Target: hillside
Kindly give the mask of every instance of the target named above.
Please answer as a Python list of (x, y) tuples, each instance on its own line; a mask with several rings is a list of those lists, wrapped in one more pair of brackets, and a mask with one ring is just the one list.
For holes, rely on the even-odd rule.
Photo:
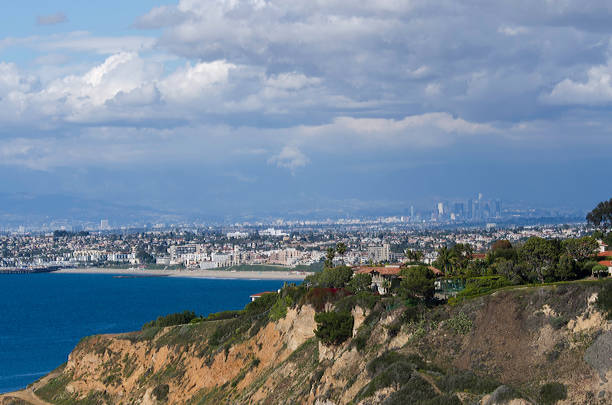
[[(553, 403), (561, 397), (560, 404), (612, 404), (612, 327), (594, 304), (604, 283), (577, 283), (571, 284), (504, 290), (452, 306), (442, 305), (430, 308), (419, 306), (406, 307), (393, 298), (375, 299), (362, 295), (339, 298), (334, 304), (303, 296), (296, 305), (291, 304), (294, 287), (268, 303), (263, 302), (242, 312), (221, 313), (197, 323), (163, 328), (153, 327), (129, 334), (95, 336), (83, 339), (71, 354), (68, 361), (53, 374), (26, 391), (32, 395), (8, 395), (0, 400), (1, 404), (45, 403), (60, 404), (217, 404), (222, 403), (305, 404), (444, 404)], [(314, 334), (316, 308), (330, 310), (333, 304), (337, 310), (351, 310), (354, 321), (352, 337), (337, 346), (325, 346)]]

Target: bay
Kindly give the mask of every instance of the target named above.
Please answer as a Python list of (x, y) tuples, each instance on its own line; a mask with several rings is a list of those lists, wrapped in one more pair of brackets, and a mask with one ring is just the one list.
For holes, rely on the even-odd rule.
[(200, 315), (207, 315), (212, 312), (241, 309), (250, 301), (249, 295), (264, 291), (275, 291), (283, 285), (283, 280), (234, 280), (156, 277), (117, 278), (111, 275), (51, 274), (28, 275), (0, 275), (0, 393), (19, 390), (65, 362), (70, 352), (82, 337), (97, 334), (129, 332), (140, 329), (144, 323), (166, 314), (191, 310)]

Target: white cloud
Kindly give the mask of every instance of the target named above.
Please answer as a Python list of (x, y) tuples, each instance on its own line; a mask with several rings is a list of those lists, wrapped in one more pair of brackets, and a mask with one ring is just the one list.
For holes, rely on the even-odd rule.
[(158, 86), (165, 98), (174, 102), (180, 103), (189, 102), (202, 97), (206, 96), (206, 91), (213, 86), (227, 82), (230, 70), (237, 67), (224, 61), (215, 61), (210, 63), (199, 63), (193, 66), (188, 63), (184, 68), (178, 69), (172, 74), (159, 82)]
[(277, 165), (280, 168), (285, 168), (289, 169), (294, 174), (296, 169), (306, 166), (310, 162), (309, 158), (300, 151), (297, 147), (293, 146), (285, 146), (279, 153), (269, 158), (268, 163)]
[(609, 60), (607, 65), (600, 65), (591, 67), (587, 72), (586, 81), (577, 81), (567, 78), (556, 85), (550, 93), (541, 97), (544, 101), (555, 104), (578, 104), (593, 105), (608, 104), (612, 102), (612, 60)]

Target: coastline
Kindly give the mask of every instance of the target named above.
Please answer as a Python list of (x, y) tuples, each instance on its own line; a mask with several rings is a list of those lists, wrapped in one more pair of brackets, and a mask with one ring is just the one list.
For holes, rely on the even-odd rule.
[(50, 274), (100, 274), (122, 276), (145, 277), (170, 277), (193, 278), (224, 279), (239, 279), (262, 280), (291, 280), (300, 281), (312, 273), (307, 272), (275, 271), (235, 271), (213, 270), (203, 270), (199, 269), (193, 270), (177, 270), (123, 269), (114, 269), (89, 267), (87, 268), (78, 268), (57, 270)]

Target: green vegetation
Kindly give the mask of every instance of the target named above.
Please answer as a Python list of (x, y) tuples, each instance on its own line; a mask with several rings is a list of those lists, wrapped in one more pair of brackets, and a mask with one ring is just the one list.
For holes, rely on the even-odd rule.
[(186, 324), (190, 323), (194, 319), (198, 318), (193, 311), (185, 311), (181, 313), (176, 313), (158, 317), (156, 320), (146, 323), (143, 327), (143, 329), (158, 327), (156, 328), (171, 326)]
[(370, 274), (355, 274), (352, 278), (348, 283), (348, 289), (354, 294), (371, 291), (372, 277)]
[(454, 317), (447, 320), (446, 322), (449, 327), (457, 333), (465, 335), (471, 331), (473, 324), (471, 320), (464, 312), (460, 312), (459, 314)]
[(441, 390), (448, 392), (469, 392), (475, 394), (484, 394), (492, 392), (501, 384), (496, 380), (486, 377), (479, 376), (470, 371), (458, 371), (455, 373), (450, 373), (443, 377), (438, 381), (438, 385)]
[(590, 212), (586, 215), (587, 222), (591, 224), (596, 227), (600, 227), (604, 230), (612, 226), (612, 197), (610, 200), (601, 202)]
[(431, 270), (426, 266), (420, 265), (421, 266), (406, 268), (401, 271), (402, 280), (400, 284), (400, 293), (407, 298), (422, 298), (429, 301), (433, 297), (435, 290), (434, 284), (435, 276)]
[(562, 384), (557, 382), (553, 382), (542, 385), (539, 391), (539, 396), (540, 402), (544, 405), (551, 405), (555, 404), (559, 401), (567, 398), (567, 391), (566, 386)]
[(607, 281), (603, 286), (601, 290), (598, 295), (596, 302), (596, 306), (603, 312), (607, 315), (607, 319), (612, 319), (612, 281)]
[(465, 299), (483, 295), (500, 288), (513, 284), (503, 276), (484, 276), (472, 278), (466, 280), (465, 288), (454, 297), (450, 298), (448, 302), (453, 305)]
[(348, 339), (352, 336), (354, 320), (352, 314), (349, 312), (323, 312), (315, 314), (315, 320), (317, 324), (317, 329), (315, 330), (315, 334), (325, 345), (339, 345)]
[(326, 267), (322, 272), (311, 275), (305, 278), (304, 283), (305, 285), (313, 287), (332, 288), (343, 288), (350, 282), (353, 275), (353, 271), (350, 267), (344, 266), (339, 266), (337, 267)]

